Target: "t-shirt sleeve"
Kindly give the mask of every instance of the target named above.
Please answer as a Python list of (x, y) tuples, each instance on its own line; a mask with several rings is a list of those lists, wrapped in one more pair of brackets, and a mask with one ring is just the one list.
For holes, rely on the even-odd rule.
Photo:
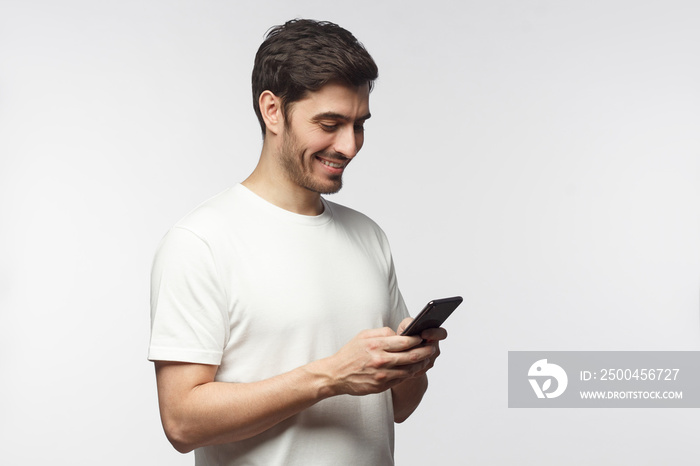
[(389, 242), (383, 230), (376, 225), (376, 228), (385, 260), (387, 265), (389, 299), (390, 299), (389, 322), (386, 324), (392, 329), (396, 330), (403, 319), (410, 316), (399, 288), (394, 262)]
[(226, 304), (226, 299), (214, 255), (206, 241), (188, 229), (175, 226), (163, 239), (154, 258), (151, 280), (151, 337), (148, 355), (149, 360), (163, 360), (216, 365), (220, 364), (228, 332)]
[(391, 260), (390, 265), (389, 290), (392, 305), (391, 312), (391, 319), (390, 328), (396, 330), (403, 319), (410, 316), (409, 315), (407, 308), (398, 286), (398, 282), (395, 271), (393, 260)]

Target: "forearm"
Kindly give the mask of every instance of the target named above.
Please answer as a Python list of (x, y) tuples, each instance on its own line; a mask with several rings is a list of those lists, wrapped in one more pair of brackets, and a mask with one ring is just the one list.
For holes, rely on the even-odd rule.
[(394, 421), (400, 423), (406, 420), (415, 410), (420, 403), (424, 394), (427, 390), (428, 384), (427, 376), (423, 374), (420, 376), (408, 379), (392, 388), (392, 395), (394, 415)]
[(417, 346), (418, 337), (397, 336), (390, 328), (380, 328), (361, 332), (332, 356), (315, 361), (286, 373), (262, 381), (250, 383), (236, 383), (214, 382), (218, 366), (156, 361), (156, 371), (161, 417), (166, 434), (177, 451), (186, 452), (201, 446), (238, 441), (255, 436), (324, 399), (336, 395), (346, 394), (359, 396), (382, 392), (392, 387), (398, 387), (397, 380), (416, 380), (397, 389), (398, 412), (407, 412), (406, 417), (415, 409), (425, 389), (424, 375), (416, 375), (425, 370), (434, 349)]
[[(237, 441), (252, 437), (268, 429), (318, 402), (332, 395), (327, 385), (326, 375), (317, 366), (317, 362), (305, 366), (266, 380), (250, 383), (205, 382), (183, 393), (163, 391), (161, 395), (161, 415), (166, 434), (177, 451), (186, 452), (202, 446)], [(166, 364), (160, 371), (170, 369)], [(174, 399), (168, 400), (169, 394)]]

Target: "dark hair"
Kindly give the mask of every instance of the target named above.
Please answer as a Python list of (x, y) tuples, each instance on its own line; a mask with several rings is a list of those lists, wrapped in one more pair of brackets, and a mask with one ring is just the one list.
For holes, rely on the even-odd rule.
[(264, 136), (266, 128), (259, 106), (259, 97), (267, 89), (282, 100), (281, 110), (286, 122), (290, 104), (304, 98), (307, 93), (315, 91), (331, 81), (339, 81), (349, 85), (358, 86), (367, 83), (371, 89), (378, 75), (378, 69), (374, 61), (362, 44), (348, 31), (333, 23), (302, 19), (287, 21), (284, 25), (271, 28), (256, 54), (252, 76), (253, 105)]

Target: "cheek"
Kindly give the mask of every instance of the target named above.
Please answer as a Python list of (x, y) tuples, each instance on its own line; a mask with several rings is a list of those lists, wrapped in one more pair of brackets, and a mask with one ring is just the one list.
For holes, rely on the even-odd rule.
[(314, 140), (310, 146), (314, 150), (310, 151), (313, 153), (333, 151), (334, 141), (333, 136), (326, 135), (322, 135)]

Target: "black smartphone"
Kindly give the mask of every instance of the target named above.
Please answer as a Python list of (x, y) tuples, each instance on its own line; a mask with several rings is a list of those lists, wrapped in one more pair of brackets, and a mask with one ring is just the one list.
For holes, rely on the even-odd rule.
[(425, 329), (440, 327), (449, 316), (463, 301), (463, 297), (458, 296), (446, 298), (431, 300), (402, 333), (401, 335), (409, 336), (418, 335)]

